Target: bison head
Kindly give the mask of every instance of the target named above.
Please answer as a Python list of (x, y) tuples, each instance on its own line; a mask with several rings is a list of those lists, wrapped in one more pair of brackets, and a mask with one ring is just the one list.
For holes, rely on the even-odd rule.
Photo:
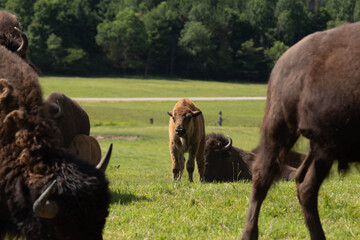
[(227, 140), (223, 135), (219, 134), (212, 133), (207, 135), (206, 138), (204, 157), (205, 171), (204, 175), (205, 181), (210, 182), (215, 181), (213, 180), (219, 181), (223, 181), (223, 175), (227, 168), (233, 166), (228, 166), (229, 159), (231, 155), (232, 143), (232, 139), (228, 136)]
[(21, 30), (21, 25), (16, 16), (6, 11), (1, 10), (0, 13), (0, 44), (6, 47), (6, 48), (20, 56), (21, 58), (25, 59), (28, 57), (26, 56), (28, 44), (28, 40), (26, 36)]
[(175, 127), (175, 134), (180, 137), (183, 137), (187, 135), (187, 131), (191, 131), (194, 126), (193, 125), (192, 118), (194, 118), (198, 116), (203, 112), (199, 111), (193, 111), (189, 109), (183, 109), (179, 108), (167, 113), (170, 117), (172, 117)]
[(54, 177), (55, 181), (47, 183), (44, 187), (45, 189), (33, 203), (33, 211), (42, 223), (40, 233), (34, 233), (34, 239), (55, 239), (59, 240), (76, 239), (102, 240), (102, 234), (108, 212), (108, 208), (110, 201), (110, 196), (108, 190), (108, 183), (103, 174), (99, 171), (85, 162), (79, 161), (68, 155), (64, 157), (70, 161), (59, 160), (58, 164), (59, 168), (54, 170)]

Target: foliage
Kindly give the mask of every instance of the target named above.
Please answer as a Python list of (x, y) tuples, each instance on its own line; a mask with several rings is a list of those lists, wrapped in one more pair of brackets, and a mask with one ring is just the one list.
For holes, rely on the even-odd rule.
[(266, 53), (271, 65), (271, 69), (275, 64), (276, 62), (280, 57), (289, 47), (284, 44), (284, 43), (280, 41), (276, 41), (272, 47), (266, 51)]
[[(117, 73), (155, 75), (168, 75), (180, 77), (205, 78), (220, 80), (237, 79), (250, 79), (254, 81), (266, 81), (274, 60), (268, 61), (268, 53), (264, 52), (276, 45), (276, 42), (281, 42), (290, 47), (309, 33), (323, 30), (348, 22), (360, 21), (360, 1), (356, 0), (208, 0), (201, 1), (183, 0), (163, 1), (159, 0), (0, 0), (0, 8), (4, 8), (17, 15), (29, 37), (31, 61), (45, 73), (68, 74), (99, 74)], [(247, 58), (243, 54), (250, 40), (254, 44), (250, 47), (256, 52), (246, 65)]]
[(141, 60), (145, 54), (148, 43), (144, 24), (137, 13), (128, 8), (125, 8), (117, 14), (115, 20), (110, 22), (106, 21), (97, 26), (98, 32), (96, 39), (97, 43), (103, 48), (106, 53), (107, 57), (113, 66), (121, 69), (125, 72), (127, 70), (139, 70), (144, 66)]

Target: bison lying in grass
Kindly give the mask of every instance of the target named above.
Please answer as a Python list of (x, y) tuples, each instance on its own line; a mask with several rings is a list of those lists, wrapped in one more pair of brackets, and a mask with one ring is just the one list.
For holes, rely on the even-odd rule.
[(300, 205), (312, 240), (324, 240), (325, 236), (320, 220), (318, 210), (318, 195), (321, 184), (328, 174), (335, 160), (338, 160), (338, 169), (343, 171), (349, 168), (349, 163), (360, 161), (360, 66), (360, 23), (353, 23), (309, 35), (287, 50), (279, 59), (273, 69), (269, 81), (264, 119), (261, 128), (261, 139), (256, 159), (253, 165), (253, 183), (250, 204), (242, 239), (246, 240), (258, 238), (258, 219), (261, 206), (274, 179), (278, 179), (285, 162), (285, 156), (297, 140), (300, 134), (309, 139), (310, 143), (310, 149), (306, 158), (298, 170), (295, 178)]
[[(206, 182), (219, 181), (225, 181), (250, 180), (252, 179), (252, 174), (251, 169), (256, 155), (257, 149), (255, 149), (251, 152), (232, 146), (232, 141), (230, 137), (227, 138), (221, 134), (212, 133), (206, 135), (206, 141), (204, 154), (205, 170), (204, 177)], [(282, 172), (281, 177), (286, 180), (291, 180), (295, 178), (296, 169), (305, 157), (305, 155), (291, 151), (288, 155), (286, 160), (287, 164)]]

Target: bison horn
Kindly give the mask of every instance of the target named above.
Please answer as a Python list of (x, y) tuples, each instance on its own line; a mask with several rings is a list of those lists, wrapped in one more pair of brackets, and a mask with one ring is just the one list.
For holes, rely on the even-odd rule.
[(62, 110), (61, 105), (60, 105), (58, 100), (57, 99), (58, 111), (58, 112), (54, 114), (53, 118), (56, 119), (60, 118), (62, 115)]
[(20, 34), (20, 35), (22, 39), (22, 42), (20, 46), (16, 51), (16, 54), (23, 58), (25, 55), (27, 51), (28, 45), (28, 39), (25, 33), (18, 28), (16, 27), (13, 28)]
[(225, 150), (229, 150), (232, 146), (232, 139), (228, 136), (227, 136), (229, 140), (228, 144), (225, 146), (224, 147)]
[(98, 169), (105, 173), (105, 171), (107, 167), (111, 157), (112, 151), (112, 143), (111, 143), (107, 152), (103, 158), (98, 164), (96, 167)]
[(59, 209), (57, 203), (54, 201), (50, 201), (48, 200), (53, 189), (54, 189), (56, 183), (55, 179), (52, 183), (41, 195), (34, 203), (33, 206), (33, 210), (34, 212), (38, 217), (51, 219), (56, 217), (57, 214)]

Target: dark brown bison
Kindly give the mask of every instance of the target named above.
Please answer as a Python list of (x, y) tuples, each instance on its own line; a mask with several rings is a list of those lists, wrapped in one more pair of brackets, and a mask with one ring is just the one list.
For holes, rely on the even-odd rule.
[[(221, 134), (212, 133), (206, 135), (204, 156), (205, 170), (204, 177), (206, 182), (221, 181), (252, 180), (252, 173), (251, 171), (257, 150), (256, 148), (251, 152), (232, 146), (232, 139)], [(287, 154), (286, 161), (287, 165), (281, 175), (284, 180), (291, 180), (295, 178), (296, 169), (305, 157), (305, 155), (292, 151)]]
[(98, 240), (102, 239), (102, 233), (108, 213), (108, 208), (110, 201), (108, 184), (103, 172), (91, 165), (62, 150), (58, 137), (58, 129), (54, 121), (48, 117), (44, 105), (41, 91), (35, 71), (22, 59), (2, 46), (0, 46), (0, 166), (0, 223), (0, 238), (21, 236), (27, 240), (38, 239), (89, 239)]
[(19, 55), (22, 59), (27, 59), (26, 52), (27, 54), (28, 41), (26, 35), (20, 30), (22, 29), (21, 25), (16, 16), (6, 11), (2, 10), (0, 10), (0, 45), (4, 46), (11, 51)]
[(82, 134), (85, 135), (90, 135), (90, 123), (89, 118), (87, 114), (83, 108), (79, 104), (68, 97), (64, 93), (60, 92), (52, 92), (47, 98), (45, 102), (47, 108), (47, 112), (49, 112), (50, 116), (55, 122), (60, 131), (63, 145), (63, 147), (68, 148), (76, 135)]
[(360, 44), (360, 23), (345, 25), (325, 31), (312, 34), (306, 37), (285, 52), (276, 63), (269, 80), (265, 113), (261, 129), (262, 134), (258, 153), (253, 168), (253, 183), (250, 204), (242, 239), (258, 239), (258, 218), (261, 206), (274, 179), (277, 179), (284, 165), (284, 157), (289, 150), (293, 146), (300, 134), (309, 139), (310, 143), (310, 149), (306, 158), (297, 171), (296, 178), (297, 193), (304, 217), (312, 239), (320, 240), (325, 238), (319, 217), (317, 203), (319, 189), (323, 181), (327, 176), (335, 160), (337, 160), (339, 170), (347, 170), (350, 162), (357, 162), (360, 158), (360, 87)]
[(184, 155), (185, 152), (189, 152), (188, 160), (186, 166), (189, 182), (193, 181), (194, 162), (195, 156), (198, 169), (199, 177), (201, 181), (203, 180), (204, 170), (204, 159), (205, 133), (204, 118), (200, 109), (192, 102), (188, 99), (180, 99), (175, 105), (171, 112), (167, 112), (170, 117), (169, 126), (169, 146), (172, 162), (173, 180), (180, 180), (184, 169), (185, 160)]

